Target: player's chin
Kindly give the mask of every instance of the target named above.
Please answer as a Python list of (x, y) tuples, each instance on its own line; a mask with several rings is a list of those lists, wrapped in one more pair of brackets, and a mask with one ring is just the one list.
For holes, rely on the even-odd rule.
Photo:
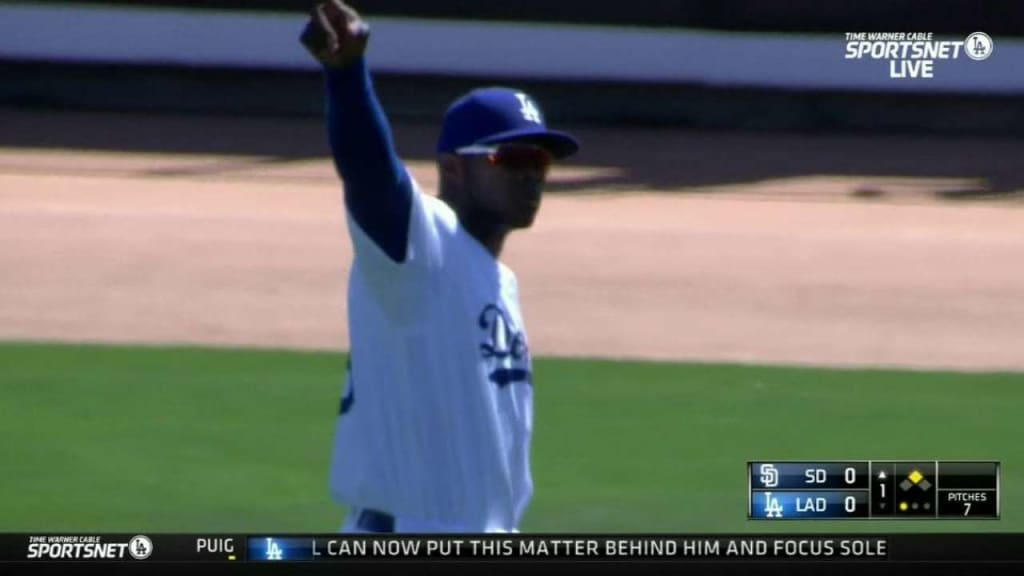
[(540, 206), (539, 198), (536, 202), (525, 202), (518, 206), (509, 216), (509, 224), (511, 228), (516, 229), (527, 228), (533, 225)]

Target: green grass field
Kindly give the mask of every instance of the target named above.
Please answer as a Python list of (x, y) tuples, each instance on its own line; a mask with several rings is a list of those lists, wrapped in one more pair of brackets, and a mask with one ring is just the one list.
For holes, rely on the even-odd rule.
[[(1024, 531), (1024, 451), (1020, 410), (1024, 403), (1024, 374), (939, 373), (541, 359), (535, 361), (536, 409), (534, 452), (535, 497), (522, 529), (534, 532), (753, 532)], [(203, 349), (0, 344), (0, 463), (0, 531), (238, 532), (335, 532), (345, 511), (327, 497), (326, 473), (345, 360), (340, 354)], [(745, 461), (760, 459), (997, 459), (1003, 462), (1001, 521), (939, 521), (747, 522)]]

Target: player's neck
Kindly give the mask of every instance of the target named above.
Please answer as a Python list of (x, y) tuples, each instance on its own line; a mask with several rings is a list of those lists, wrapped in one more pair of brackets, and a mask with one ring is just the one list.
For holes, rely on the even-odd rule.
[(500, 257), (505, 239), (508, 233), (508, 229), (504, 227), (497, 227), (487, 223), (472, 219), (466, 219), (462, 223), (467, 232), (483, 246), (496, 260)]
[(460, 194), (452, 194), (442, 181), (440, 199), (446, 203), (453, 209), (462, 228), (496, 259), (500, 257), (506, 237), (510, 231), (509, 227), (496, 217), (481, 210), (471, 202), (467, 201), (467, 196)]

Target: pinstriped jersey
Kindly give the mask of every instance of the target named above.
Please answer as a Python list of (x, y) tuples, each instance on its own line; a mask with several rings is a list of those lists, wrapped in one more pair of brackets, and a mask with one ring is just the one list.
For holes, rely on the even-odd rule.
[(355, 253), (349, 280), (348, 310), (352, 358), (335, 435), (330, 477), (331, 494), (339, 502), (474, 532), (515, 531), (534, 491), (529, 462), (533, 414), (532, 367), (515, 276), (460, 225), (453, 211), (439, 199), (421, 193), (414, 184), (405, 261), (398, 263), (387, 256), (366, 234), (349, 213), (348, 226)]

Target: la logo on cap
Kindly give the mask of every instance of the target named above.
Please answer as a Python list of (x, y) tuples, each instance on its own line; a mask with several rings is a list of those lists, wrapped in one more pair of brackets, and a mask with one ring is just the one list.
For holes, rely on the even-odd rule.
[(520, 112), (525, 120), (539, 124), (542, 123), (540, 112), (533, 102), (525, 93), (520, 92), (515, 94), (521, 104)]

